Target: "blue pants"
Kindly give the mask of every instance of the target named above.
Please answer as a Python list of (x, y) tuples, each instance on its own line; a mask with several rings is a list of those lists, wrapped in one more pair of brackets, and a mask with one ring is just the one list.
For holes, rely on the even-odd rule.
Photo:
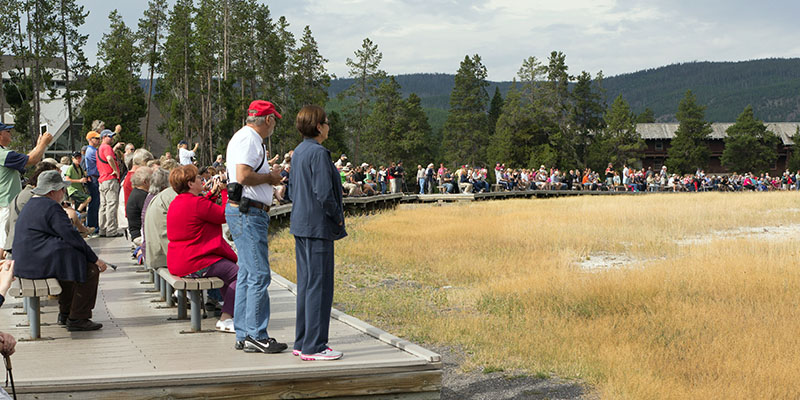
[(419, 194), (425, 194), (425, 179), (423, 178), (421, 178), (417, 180), (419, 184), (420, 190)]
[(237, 249), (239, 270), (235, 289), (234, 320), (237, 341), (243, 341), (247, 335), (258, 340), (266, 340), (269, 336), (267, 331), (270, 314), (270, 301), (268, 291), (268, 287), (271, 282), (271, 272), (269, 267), (268, 234), (269, 215), (266, 211), (256, 208), (250, 208), (247, 214), (240, 213), (239, 208), (227, 204), (225, 209), (226, 219)]
[(295, 350), (299, 350), (304, 354), (312, 354), (324, 351), (327, 347), (329, 333), (330, 317), (334, 291), (334, 242), (330, 240), (295, 236), (297, 275), (297, 293)]
[(98, 177), (92, 176), (90, 181), (86, 184), (89, 194), (91, 197), (90, 203), (88, 205), (87, 225), (96, 229), (99, 228), (99, 219), (100, 197)]

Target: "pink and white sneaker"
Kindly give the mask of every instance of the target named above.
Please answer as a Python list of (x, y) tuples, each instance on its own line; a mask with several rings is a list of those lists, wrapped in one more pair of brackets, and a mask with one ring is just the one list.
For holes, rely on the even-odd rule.
[(328, 361), (337, 360), (342, 358), (343, 354), (342, 352), (336, 351), (328, 347), (321, 352), (316, 353), (312, 354), (300, 354), (300, 359), (306, 361)]
[(301, 353), (301, 351), (296, 349), (294, 349), (293, 348), (292, 353), (295, 356), (299, 356)]

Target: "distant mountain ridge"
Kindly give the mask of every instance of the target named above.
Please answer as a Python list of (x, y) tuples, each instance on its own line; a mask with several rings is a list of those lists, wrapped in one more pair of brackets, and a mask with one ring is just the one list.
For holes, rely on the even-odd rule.
[[(706, 119), (711, 122), (733, 122), (747, 105), (753, 105), (756, 117), (768, 122), (800, 121), (800, 58), (786, 59), (768, 59), (734, 62), (693, 62), (669, 65), (605, 78), (602, 84), (606, 91), (606, 101), (609, 105), (619, 93), (630, 104), (633, 111), (638, 113), (649, 107), (654, 113), (658, 122), (674, 122), (679, 102), (689, 88), (696, 95), (699, 103), (706, 106)], [(435, 129), (443, 124), (442, 119), (449, 107), (449, 97), (454, 85), (454, 74), (409, 74), (395, 76), (404, 96), (414, 92), (419, 96), (431, 119), (431, 124)], [(336, 79), (331, 82), (328, 94), (336, 105), (335, 96), (351, 85), (353, 79)], [(490, 98), (498, 86), (504, 98), (512, 82), (490, 82), (489, 93)], [(579, 71), (570, 71), (574, 76)]]

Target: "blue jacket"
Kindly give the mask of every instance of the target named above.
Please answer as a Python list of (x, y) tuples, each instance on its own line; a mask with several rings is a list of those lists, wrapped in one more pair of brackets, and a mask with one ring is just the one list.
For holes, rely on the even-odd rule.
[(288, 188), (288, 193), (292, 203), (290, 233), (296, 236), (333, 240), (337, 240), (347, 236), (344, 222), (341, 178), (331, 159), (330, 151), (311, 138), (305, 138), (295, 149), (292, 157)]
[(85, 170), (88, 176), (95, 177), (95, 178), (99, 177), (99, 173), (96, 165), (97, 161), (97, 155), (96, 157), (97, 150), (93, 146), (89, 145), (86, 150), (85, 156), (82, 162), (85, 162)]

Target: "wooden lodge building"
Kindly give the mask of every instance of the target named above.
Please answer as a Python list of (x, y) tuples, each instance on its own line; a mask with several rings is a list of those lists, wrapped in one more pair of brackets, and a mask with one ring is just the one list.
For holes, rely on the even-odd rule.
[[(660, 170), (667, 157), (667, 150), (679, 126), (679, 123), (644, 123), (637, 125), (637, 132), (644, 140), (647, 145), (642, 163), (644, 168), (651, 167), (655, 170)], [(788, 160), (794, 149), (794, 140), (800, 129), (800, 122), (779, 122), (777, 123), (766, 123), (767, 129), (777, 135), (781, 142), (778, 148), (778, 157), (775, 164), (771, 169), (771, 173), (782, 173), (786, 168)], [(726, 130), (734, 123), (713, 123), (711, 134), (706, 142), (710, 149), (711, 153), (708, 165), (705, 171), (709, 173), (725, 173), (732, 172), (723, 167), (720, 162), (724, 147), (724, 140), (727, 136)]]

